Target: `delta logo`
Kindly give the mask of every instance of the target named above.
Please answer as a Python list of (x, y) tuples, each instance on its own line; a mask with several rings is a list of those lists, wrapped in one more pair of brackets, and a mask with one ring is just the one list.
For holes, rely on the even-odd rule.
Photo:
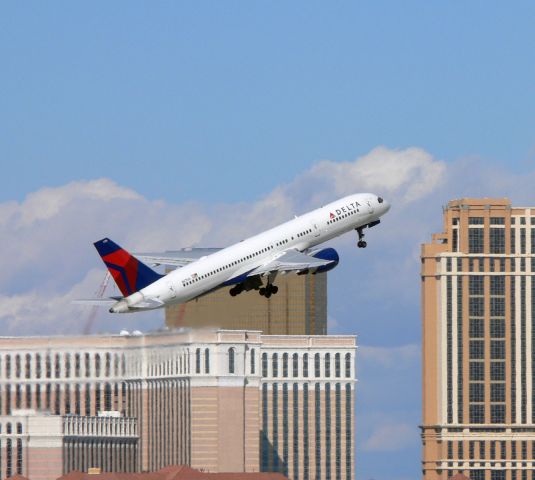
[(334, 219), (335, 217), (335, 216), (331, 211), (330, 215), (330, 219)]
[(351, 213), (354, 211), (359, 211), (359, 207), (361, 207), (361, 204), (357, 202), (353, 202), (335, 210), (336, 214), (332, 213), (331, 211), (329, 215), (331, 220), (335, 218), (337, 216), (339, 216), (345, 213)]

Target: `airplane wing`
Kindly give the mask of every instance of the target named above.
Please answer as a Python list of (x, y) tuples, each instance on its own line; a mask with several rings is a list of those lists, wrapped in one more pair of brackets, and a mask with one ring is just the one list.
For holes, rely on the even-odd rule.
[(328, 265), (333, 261), (318, 258), (293, 250), (289, 250), (266, 264), (262, 265), (251, 271), (248, 275), (249, 277), (257, 275), (265, 275), (274, 272), (282, 273), (297, 272), (304, 272), (310, 270), (314, 270), (320, 267)]
[(185, 248), (183, 249), (170, 251), (160, 252), (133, 253), (134, 256), (145, 263), (149, 263), (155, 266), (161, 265), (170, 266), (178, 268), (182, 267), (203, 257), (217, 252), (221, 250), (221, 248)]

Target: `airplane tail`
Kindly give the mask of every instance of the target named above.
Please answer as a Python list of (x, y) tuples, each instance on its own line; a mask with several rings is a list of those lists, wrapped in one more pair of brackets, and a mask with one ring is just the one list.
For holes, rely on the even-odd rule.
[(95, 247), (123, 295), (126, 297), (151, 284), (163, 276), (159, 274), (141, 262), (107, 237), (94, 243)]

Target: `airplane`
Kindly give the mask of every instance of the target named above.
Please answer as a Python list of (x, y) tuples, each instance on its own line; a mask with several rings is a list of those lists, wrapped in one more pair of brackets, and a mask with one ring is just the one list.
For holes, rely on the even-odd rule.
[[(246, 291), (254, 290), (268, 299), (279, 291), (274, 282), (278, 274), (295, 273), (299, 275), (329, 271), (336, 267), (339, 261), (338, 253), (332, 248), (317, 248), (320, 244), (353, 230), (358, 231), (358, 248), (365, 248), (364, 229), (378, 225), (382, 216), (390, 209), (390, 204), (380, 196), (370, 193), (360, 193), (347, 196), (261, 233), (225, 248), (188, 248), (160, 253), (129, 253), (107, 237), (98, 241), (94, 245), (123, 295), (106, 299), (83, 300), (76, 302), (110, 306), (109, 313), (129, 313), (157, 309), (194, 299), (223, 287), (231, 286), (229, 293), (234, 297)], [(162, 276), (143, 262), (156, 266), (163, 265), (175, 269)]]

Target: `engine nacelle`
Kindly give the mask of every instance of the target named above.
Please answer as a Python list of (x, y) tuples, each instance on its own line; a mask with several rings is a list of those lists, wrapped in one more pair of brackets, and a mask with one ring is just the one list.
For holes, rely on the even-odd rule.
[(332, 262), (328, 264), (318, 268), (314, 273), (325, 272), (329, 271), (333, 269), (338, 265), (339, 261), (339, 256), (336, 250), (332, 248), (326, 248), (311, 252), (310, 255), (316, 258)]

